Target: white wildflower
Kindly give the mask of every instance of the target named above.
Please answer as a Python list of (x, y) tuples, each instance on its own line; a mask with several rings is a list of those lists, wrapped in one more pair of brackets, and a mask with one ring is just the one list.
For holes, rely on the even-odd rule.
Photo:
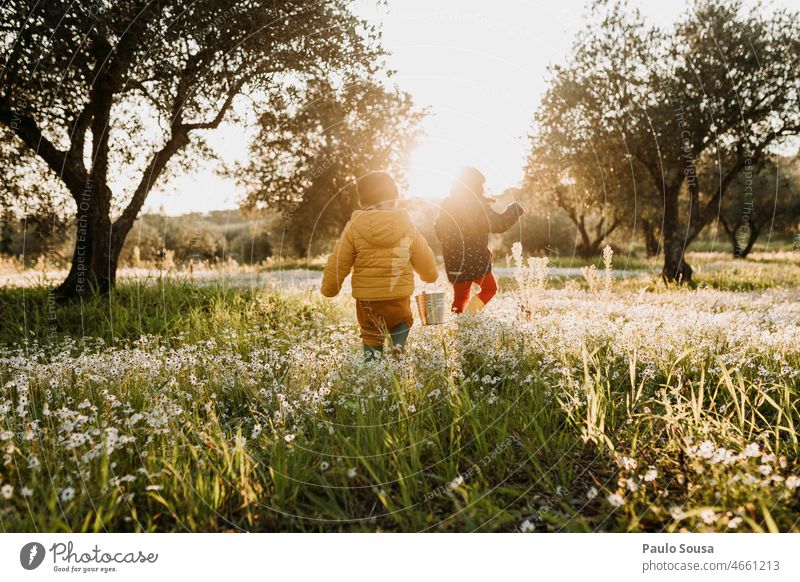
[(604, 263), (605, 273), (604, 289), (606, 292), (610, 292), (612, 287), (612, 265), (613, 251), (610, 245), (606, 245), (603, 250), (602, 254)]
[(749, 457), (754, 457), (759, 455), (760, 453), (759, 445), (756, 443), (750, 443), (744, 448), (743, 452), (744, 456)]
[(714, 450), (714, 445), (711, 441), (705, 440), (707, 441), (702, 442), (697, 449), (697, 455), (705, 459), (709, 459), (713, 456)]
[(620, 495), (616, 493), (612, 493), (607, 496), (607, 500), (612, 507), (616, 508), (621, 506), (625, 504), (625, 499)]
[(462, 475), (458, 475), (448, 484), (448, 488), (451, 490), (456, 488), (459, 487), (464, 484), (464, 479)]
[(716, 522), (718, 518), (717, 514), (711, 509), (703, 509), (699, 515), (703, 522), (710, 525)]

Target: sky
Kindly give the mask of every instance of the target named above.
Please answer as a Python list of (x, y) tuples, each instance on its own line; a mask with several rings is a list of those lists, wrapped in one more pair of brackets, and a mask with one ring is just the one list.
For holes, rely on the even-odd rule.
[[(564, 61), (586, 14), (586, 0), (493, 0), (389, 0), (387, 6), (376, 6), (374, 1), (360, 0), (357, 13), (382, 27), (382, 45), (391, 53), (387, 64), (396, 71), (393, 82), (412, 95), (417, 105), (431, 111), (422, 125), (426, 135), (412, 154), (408, 173), (409, 189), (406, 195), (436, 198), (444, 196), (456, 170), (463, 165), (477, 166), (486, 176), (489, 193), (499, 194), (507, 187), (517, 185), (522, 177), (531, 120), (546, 86), (548, 65)], [(145, 208), (170, 214), (233, 208), (242, 195), (232, 181), (217, 177), (211, 167), (176, 180), (164, 191), (152, 192)], [(227, 162), (247, 158), (246, 136), (239, 127), (223, 126), (208, 141)], [(639, 8), (648, 19), (666, 26), (688, 7), (683, 0), (631, 0), (631, 6)]]
[[(395, 0), (385, 9), (366, 11), (370, 20), (382, 23), (383, 44), (392, 54), (389, 63), (397, 72), (395, 80), (398, 86), (412, 94), (418, 105), (430, 107), (431, 113), (424, 125), (427, 136), (412, 155), (408, 178), (410, 196), (444, 197), (458, 167), (471, 164), (486, 174), (488, 191), (495, 194), (520, 182), (528, 145), (527, 136), (533, 114), (546, 87), (547, 66), (564, 60), (585, 13), (584, 0), (536, 1), (511, 0), (487, 2), (483, 0)], [(634, 2), (651, 18), (673, 20), (683, 6), (683, 2), (651, 2)]]

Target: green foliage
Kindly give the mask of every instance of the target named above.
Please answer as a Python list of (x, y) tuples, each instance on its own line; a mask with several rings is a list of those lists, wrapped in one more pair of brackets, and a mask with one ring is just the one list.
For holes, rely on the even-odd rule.
[(294, 252), (301, 256), (320, 254), (326, 250), (329, 240), (336, 239), (358, 204), (354, 185), (357, 178), (372, 170), (388, 170), (402, 183), (411, 147), (419, 135), (422, 112), (414, 108), (410, 95), (395, 88), (387, 89), (378, 79), (344, 78), (340, 83), (322, 79), (311, 83), (306, 89), (290, 92), (291, 100), (281, 95), (259, 119), (259, 135), (252, 141), (250, 161), (236, 171), (235, 176), (248, 191), (247, 206), (282, 212), (284, 217), (284, 236)]
[(121, 254), (121, 261), (127, 265), (135, 264), (135, 247), (139, 248), (138, 260), (147, 263), (154, 263), (164, 258), (165, 251), (172, 251), (176, 264), (186, 264), (190, 262), (212, 262), (223, 259), (232, 259), (241, 264), (261, 263), (271, 256), (273, 251), (269, 233), (274, 232), (274, 220), (246, 216), (237, 210), (210, 212), (206, 214), (192, 213), (174, 217), (146, 214), (140, 217), (134, 226)]
[(201, 286), (188, 282), (178, 283), (165, 279), (141, 284), (122, 284), (109, 297), (94, 297), (89, 300), (57, 305), (53, 303), (52, 289), (41, 287), (24, 289), (0, 288), (0, 311), (3, 315), (0, 325), (0, 343), (8, 345), (57, 345), (70, 338), (102, 341), (109, 344), (117, 342), (129, 343), (143, 336), (156, 336), (177, 342), (196, 342), (216, 337), (223, 330), (235, 324), (244, 332), (249, 324), (287, 324), (309, 316), (309, 312), (295, 301), (277, 294), (269, 295), (255, 294), (236, 289), (224, 289), (215, 284)]

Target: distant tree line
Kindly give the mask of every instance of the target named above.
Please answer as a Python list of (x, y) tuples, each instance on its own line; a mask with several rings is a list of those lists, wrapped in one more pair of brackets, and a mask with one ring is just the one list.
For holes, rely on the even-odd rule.
[[(510, 232), (506, 238), (520, 241), (527, 253), (563, 256), (598, 257), (606, 244), (629, 252), (633, 248), (649, 257), (659, 257), (663, 251), (659, 219), (644, 212), (637, 219), (632, 215), (622, 215), (609, 226), (604, 220), (603, 212), (613, 212), (611, 202), (605, 210), (601, 206), (581, 208), (578, 204), (586, 201), (569, 188), (561, 187), (558, 191), (513, 189), (513, 199), (525, 202), (532, 210), (518, 228)], [(763, 167), (751, 173), (744, 173), (735, 180), (719, 209), (719, 215), (692, 242), (714, 241), (716, 250), (727, 248), (733, 258), (747, 258), (758, 240), (769, 240), (776, 244), (786, 244), (800, 233), (800, 156), (769, 155), (763, 162)], [(504, 246), (510, 246), (509, 241), (504, 241)]]
[[(261, 220), (246, 216), (237, 210), (211, 212), (206, 214), (192, 213), (174, 217), (157, 214), (143, 214), (137, 219), (120, 253), (119, 261), (122, 266), (151, 266), (161, 263), (168, 255), (178, 267), (201, 262), (214, 263), (224, 260), (233, 260), (240, 264), (259, 264), (274, 255), (270, 232), (280, 234), (279, 221), (274, 216)], [(34, 216), (25, 221), (9, 213), (0, 218), (0, 255), (24, 262), (26, 266), (32, 266), (44, 259), (51, 266), (69, 266), (70, 252), (75, 243), (69, 223), (53, 229), (53, 217), (46, 218)]]

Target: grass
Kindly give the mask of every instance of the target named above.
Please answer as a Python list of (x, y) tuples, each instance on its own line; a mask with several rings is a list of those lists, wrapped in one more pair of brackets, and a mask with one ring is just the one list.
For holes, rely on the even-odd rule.
[[(17, 531), (798, 531), (798, 376), (800, 372), (800, 313), (791, 292), (776, 284), (762, 291), (642, 289), (621, 280), (610, 290), (530, 288), (527, 294), (506, 287), (483, 314), (439, 327), (414, 328), (411, 347), (403, 358), (363, 363), (350, 300), (325, 301), (312, 292), (272, 292), (164, 281), (153, 286), (120, 285), (112, 296), (69, 305), (52, 305), (47, 288), (7, 289), (0, 292), (0, 382), (0, 529)], [(726, 275), (733, 281), (748, 280), (742, 273)]]
[(318, 271), (323, 271), (325, 266), (325, 257), (311, 257), (307, 258), (282, 258), (270, 259), (263, 264), (263, 270), (268, 271), (274, 271), (300, 269)]
[[(791, 252), (756, 254), (745, 260), (735, 260), (719, 253), (695, 252), (687, 254), (687, 262), (694, 268), (694, 283), (697, 288), (727, 291), (745, 292), (772, 289), (794, 289), (800, 287), (800, 267), (798, 263), (799, 254)], [(660, 276), (662, 264), (659, 259), (643, 259), (635, 257), (629, 261), (624, 257), (615, 259), (614, 270), (622, 272), (626, 270), (642, 271), (617, 280), (614, 285), (617, 290), (638, 291), (645, 289), (652, 291), (663, 291), (667, 290)], [(587, 289), (589, 284), (582, 277), (571, 275), (549, 276), (548, 288), (555, 289), (575, 287)], [(573, 263), (562, 258), (562, 260), (548, 260), (548, 267), (563, 267), (580, 268), (594, 266), (602, 276), (603, 259), (577, 260)], [(517, 285), (512, 276), (498, 277), (502, 286), (515, 290)], [(672, 289), (679, 289), (678, 285), (671, 285)]]
[[(193, 343), (215, 337), (225, 327), (245, 329), (250, 321), (277, 326), (312, 316), (312, 309), (279, 294), (264, 294), (245, 289), (228, 288), (215, 285), (195, 285), (190, 282), (161, 279), (159, 283), (150, 285), (120, 284), (111, 296), (56, 306), (50, 288), (0, 288), (0, 343), (8, 345), (56, 345), (66, 339), (102, 339), (105, 343), (130, 342), (144, 336), (156, 336), (171, 344)], [(313, 313), (320, 313), (326, 309), (318, 305)]]
[[(551, 257), (549, 263), (552, 267), (577, 268), (594, 265), (600, 270), (603, 266), (603, 260), (601, 256), (596, 257), (584, 258), (577, 256), (569, 257), (565, 256), (559, 257)], [(650, 270), (657, 266), (657, 261), (652, 261), (648, 259), (632, 255), (629, 256), (621, 255), (618, 261), (618, 270)]]

